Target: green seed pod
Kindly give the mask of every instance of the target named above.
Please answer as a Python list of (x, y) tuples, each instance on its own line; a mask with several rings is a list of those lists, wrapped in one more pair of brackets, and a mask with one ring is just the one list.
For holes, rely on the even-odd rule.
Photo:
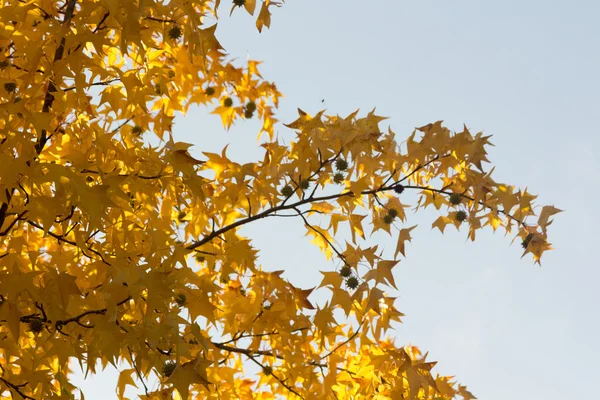
[(244, 112), (244, 117), (247, 119), (251, 119), (253, 116), (253, 111), (251, 111), (248, 109), (247, 108)]
[(394, 208), (392, 208), (388, 210), (388, 215), (392, 217), (392, 218), (396, 218), (398, 215), (398, 211)]
[(170, 39), (176, 40), (180, 38), (182, 34), (181, 28), (180, 27), (176, 25), (176, 26), (171, 27), (168, 32), (168, 35)]
[(253, 113), (257, 108), (256, 103), (252, 101), (248, 101), (246, 104), (245, 109)]
[(348, 163), (346, 160), (342, 159), (338, 159), (335, 163), (336, 169), (338, 169), (340, 171), (345, 171), (348, 167)]
[(344, 174), (343, 174), (340, 172), (339, 172), (335, 174), (333, 179), (336, 184), (339, 184), (343, 182), (345, 178)]
[(228, 108), (232, 106), (233, 105), (233, 101), (230, 97), (226, 97), (223, 101), (223, 105)]
[(351, 276), (347, 278), (345, 282), (346, 286), (350, 289), (353, 290), (357, 288), (359, 284), (359, 282), (357, 278), (353, 276)]
[(352, 274), (352, 268), (346, 265), (340, 269), (339, 273), (343, 278), (347, 278), (351, 276)]
[(310, 187), (310, 181), (308, 180), (302, 180), (299, 185), (301, 189), (306, 190)]
[(291, 196), (294, 192), (293, 188), (291, 186), (287, 185), (281, 189), (281, 194), (286, 197), (287, 197)]
[(176, 367), (176, 363), (171, 361), (168, 361), (163, 365), (162, 372), (164, 376), (169, 377), (171, 376), (174, 371)]
[(460, 224), (461, 223), (467, 219), (467, 215), (465, 211), (461, 210), (456, 212), (455, 216), (456, 222), (457, 220)]
[(394, 219), (395, 218), (388, 214), (383, 217), (383, 222), (386, 224), (392, 224), (392, 223)]
[(521, 244), (524, 249), (528, 249), (527, 248), (529, 245), (534, 236), (532, 233), (531, 233), (526, 236), (526, 237), (522, 242)]
[(7, 82), (5, 83), (4, 84), (4, 89), (8, 92), (10, 93), (15, 91), (17, 87), (17, 86), (15, 82)]
[(211, 96), (215, 94), (215, 90), (214, 88), (209, 86), (209, 87), (206, 88), (204, 93), (208, 96)]
[(449, 201), (452, 205), (456, 205), (460, 204), (462, 199), (461, 195), (457, 193), (454, 193), (449, 196)]
[(44, 326), (43, 322), (39, 319), (32, 319), (28, 324), (29, 331), (34, 332), (32, 333), (37, 334), (39, 333), (43, 330)]

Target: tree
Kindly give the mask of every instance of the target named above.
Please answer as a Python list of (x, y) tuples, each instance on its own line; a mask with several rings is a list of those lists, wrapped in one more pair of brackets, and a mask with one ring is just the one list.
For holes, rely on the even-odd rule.
[[(558, 209), (547, 205), (534, 213), (534, 195), (494, 180), (484, 166), (489, 137), (465, 129), (454, 133), (438, 122), (418, 128), (401, 144), (392, 131), (380, 129), (383, 118), (373, 113), (346, 116), (310, 115), (300, 109), (298, 119), (287, 125), (297, 136), (288, 146), (274, 137), (275, 112), (280, 94), (275, 85), (261, 78), (256, 60), (240, 67), (229, 61), (214, 32), (219, 0), (121, 1), (101, 0), (2, 0), (0, 11), (0, 303), (0, 390), (20, 399), (84, 398), (70, 381), (71, 362), (81, 363), (89, 374), (96, 373), (96, 366), (124, 361), (131, 367), (121, 371), (116, 390), (121, 399), (127, 385), (141, 385), (144, 399), (180, 398), (343, 398), (470, 399), (474, 396), (451, 378), (432, 374), (432, 363), (414, 346), (399, 346), (384, 336), (402, 316), (384, 287), (395, 288), (393, 270), (412, 235), (406, 209), (434, 207), (442, 214), (432, 225), (443, 233), (448, 224), (466, 230), (473, 241), (478, 230), (489, 226), (513, 234), (538, 264), (543, 252), (550, 249), (546, 231)], [(327, 259), (337, 259), (338, 267), (323, 273), (319, 287), (331, 291), (330, 301), (316, 308), (309, 299), (312, 289), (300, 289), (281, 277), (283, 271), (266, 272), (257, 266), (257, 251), (238, 229), (259, 219), (285, 216), (300, 219)], [(194, 159), (189, 151), (191, 144), (175, 141), (171, 129), (176, 112), (184, 113), (193, 105), (212, 107), (227, 129), (237, 120), (259, 118), (264, 159), (244, 164), (233, 162), (226, 154), (204, 153), (205, 160)], [(269, 26), (274, 1), (234, 0), (231, 13), (243, 9), (254, 16), (259, 30)], [(395, 254), (385, 254), (366, 238), (368, 225), (373, 232), (382, 230), (399, 238)], [(161, 387), (153, 393), (145, 383), (150, 376), (157, 376)], [(349, 237), (344, 247), (336, 238)]]

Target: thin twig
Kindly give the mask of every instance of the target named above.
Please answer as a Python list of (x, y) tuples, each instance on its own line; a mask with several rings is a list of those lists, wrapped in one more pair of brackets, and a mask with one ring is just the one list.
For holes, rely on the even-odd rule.
[(336, 352), (336, 351), (350, 342), (357, 336), (360, 331), (361, 328), (364, 323), (364, 319), (357, 329), (349, 338), (338, 345), (328, 353), (321, 357), (321, 359), (324, 359), (328, 357), (332, 354)]
[(149, 396), (149, 394), (147, 386), (143, 378), (135, 360), (134, 359), (133, 354), (130, 347), (129, 346), (127, 347), (130, 355), (133, 366), (144, 388), (146, 396)]
[(323, 238), (330, 247), (338, 256), (346, 266), (351, 267), (353, 266), (349, 264), (346, 259), (343, 255), (327, 237), (324, 233), (312, 226), (301, 212), (297, 209), (294, 209), (304, 222), (305, 225), (318, 234)]
[[(284, 382), (286, 381), (283, 380), (275, 374), (274, 374), (272, 370), (269, 374), (275, 378), (278, 381), (289, 391), (302, 399), (304, 399), (304, 397), (299, 394), (296, 390), (289, 385)], [(252, 361), (263, 369), (263, 371), (267, 369), (266, 366), (261, 363), (255, 359), (252, 355), (248, 354), (245, 355)]]

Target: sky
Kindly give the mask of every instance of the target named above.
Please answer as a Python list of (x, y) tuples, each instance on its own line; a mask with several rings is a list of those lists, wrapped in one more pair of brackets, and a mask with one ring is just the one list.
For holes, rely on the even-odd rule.
[[(600, 115), (600, 1), (521, 0), (517, 1), (289, 0), (280, 8), (274, 8), (271, 29), (257, 34), (253, 19), (239, 10), (229, 17), (225, 0), (217, 34), (224, 48), (241, 62), (249, 58), (263, 61), (259, 68), (264, 78), (275, 82), (284, 95), (277, 117), (284, 123), (296, 119), (296, 107), (313, 114), (325, 107), (329, 114), (346, 115), (359, 108), (364, 114), (376, 107), (377, 113), (389, 117), (381, 127), (391, 126), (401, 143), (415, 128), (441, 119), (452, 130), (461, 131), (464, 123), (472, 131), (493, 135), (489, 158), (496, 167), (494, 177), (498, 181), (520, 186), (538, 194), (538, 205), (551, 204), (564, 210), (550, 227), (550, 239), (556, 250), (545, 253), (540, 268), (527, 256), (521, 259), (522, 248), (508, 236), (483, 231), (474, 244), (466, 240), (466, 231), (447, 230), (444, 235), (431, 229), (437, 210), (408, 216), (408, 226), (419, 224), (407, 249), (407, 257), (395, 269), (399, 309), (406, 315), (394, 335), (398, 344), (413, 344), (429, 352), (429, 359), (438, 361), (437, 372), (454, 376), (482, 400), (554, 400), (591, 398), (600, 370), (596, 360), (600, 355), (600, 303), (598, 249), (600, 218), (595, 202), (600, 195), (600, 133), (596, 124)], [(242, 230), (260, 251), (260, 262), (266, 270), (285, 269), (284, 277), (303, 289), (320, 284), (320, 272), (334, 269), (310, 242), (301, 223), (292, 219), (264, 220)], [(175, 122), (174, 139), (195, 144), (191, 154), (201, 156), (201, 151), (218, 152), (229, 143), (228, 156), (237, 162), (255, 160), (261, 155), (256, 140), (258, 121), (242, 121), (225, 133), (218, 117), (198, 108)], [(115, 398), (116, 372), (108, 370), (99, 376), (75, 379), (88, 400)], [(396, 238), (377, 235), (370, 241), (383, 248), (395, 246)], [(280, 124), (275, 130), (283, 137), (291, 137), (289, 130)], [(317, 292), (316, 303), (326, 298)]]

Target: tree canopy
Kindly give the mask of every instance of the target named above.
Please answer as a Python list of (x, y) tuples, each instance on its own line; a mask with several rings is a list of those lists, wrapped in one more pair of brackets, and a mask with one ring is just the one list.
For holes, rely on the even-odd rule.
[[(258, 31), (269, 28), (275, 1), (235, 0), (230, 4), (205, 0), (30, 0), (0, 0), (0, 393), (23, 399), (85, 398), (71, 381), (74, 362), (93, 375), (99, 366), (126, 364), (115, 386), (120, 399), (128, 385), (138, 386), (141, 399), (200, 398), (239, 399), (301, 398), (306, 399), (474, 399), (473, 395), (453, 378), (435, 374), (433, 363), (416, 347), (394, 343), (390, 329), (403, 317), (385, 288), (395, 288), (394, 271), (412, 237), (411, 213), (432, 206), (441, 214), (431, 225), (443, 232), (450, 225), (465, 231), (472, 241), (481, 228), (511, 233), (536, 263), (550, 246), (546, 231), (558, 209), (552, 206), (534, 207), (534, 194), (494, 180), (486, 155), (491, 137), (467, 130), (451, 131), (439, 121), (417, 128), (402, 142), (374, 111), (343, 116), (300, 112), (297, 120), (284, 125), (296, 134), (288, 145), (274, 135), (275, 114), (281, 94), (275, 84), (261, 77), (256, 60), (239, 65), (230, 59), (215, 35), (218, 15), (242, 11), (254, 16)], [(271, 216), (300, 219), (325, 258), (337, 260), (338, 268), (321, 272), (324, 278), (311, 289), (301, 289), (282, 277), (283, 271), (267, 272), (260, 267), (251, 238), (241, 236), (240, 227)], [(220, 116), (225, 130), (237, 121), (254, 118), (261, 121), (258, 144), (265, 156), (244, 165), (228, 158), (226, 149), (194, 159), (189, 151), (192, 144), (175, 140), (172, 121), (199, 104)], [(381, 229), (398, 239), (394, 252), (382, 251), (368, 236)], [(329, 301), (315, 307), (309, 295), (317, 287), (330, 292)], [(158, 391), (146, 384), (149, 378), (159, 380)]]

